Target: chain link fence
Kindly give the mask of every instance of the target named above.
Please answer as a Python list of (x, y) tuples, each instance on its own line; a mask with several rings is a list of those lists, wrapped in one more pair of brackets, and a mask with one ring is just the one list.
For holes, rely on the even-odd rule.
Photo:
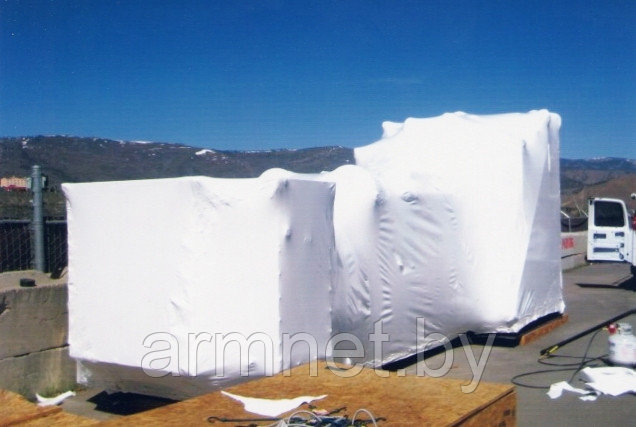
[(30, 224), (29, 220), (2, 220), (0, 223), (0, 272), (8, 271), (27, 270), (32, 268), (32, 263), (33, 257), (32, 252)]
[[(0, 220), (0, 272), (29, 270), (34, 268), (34, 259), (33, 232), (30, 220)], [(68, 264), (67, 242), (67, 225), (65, 220), (47, 220), (44, 225), (45, 249), (45, 272), (55, 274), (61, 272)]]
[(586, 231), (588, 227), (588, 218), (583, 216), (584, 217), (566, 217), (562, 215), (561, 218), (561, 232), (571, 232)]
[(67, 225), (66, 221), (58, 220), (51, 220), (49, 221), (45, 221), (45, 260), (46, 272), (50, 272), (58, 276), (64, 268), (68, 265), (67, 229)]
[(0, 193), (0, 253), (0, 272), (28, 270), (32, 269), (59, 275), (68, 264), (67, 235), (67, 222), (62, 219), (64, 214), (64, 199), (62, 194), (52, 188), (47, 189), (45, 185), (47, 180), (42, 173), (40, 166), (34, 165), (31, 169), (31, 177), (20, 178), (25, 184), (20, 187), (2, 187)]

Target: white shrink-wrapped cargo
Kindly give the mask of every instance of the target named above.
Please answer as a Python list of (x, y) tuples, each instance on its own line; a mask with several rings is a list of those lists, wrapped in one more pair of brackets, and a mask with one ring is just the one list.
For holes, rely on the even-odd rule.
[(334, 277), (335, 249), (332, 216), (334, 189), (333, 183), (303, 181), (290, 178), (226, 179), (192, 177), (171, 179), (73, 184), (62, 185), (67, 199), (69, 238), (69, 340), (71, 356), (81, 362), (80, 381), (88, 385), (176, 398), (196, 395), (252, 377), (270, 374), (318, 358), (324, 358), (331, 333), (330, 294)]
[(339, 266), (334, 284), (332, 324), (334, 333), (353, 334), (363, 352), (351, 352), (354, 360), (377, 366), (412, 356), (434, 346), (439, 346), (443, 337), (452, 340), (462, 333), (518, 332), (523, 326), (546, 315), (564, 310), (560, 263), (559, 182), (558, 144), (559, 116), (545, 111), (536, 111), (526, 114), (476, 116), (459, 113), (428, 119), (409, 119), (403, 124), (385, 123), (383, 140), (355, 150), (357, 166), (346, 166), (316, 175), (301, 175), (279, 170), (266, 171), (263, 175), (335, 182), (334, 227)]
[(347, 340), (359, 341), (350, 358), (376, 366), (408, 357), (440, 343), (440, 334), (451, 340), (464, 332), (515, 332), (545, 315), (564, 311), (559, 250), (559, 116), (543, 110), (520, 114), (481, 116), (456, 113), (428, 119), (409, 119), (402, 123), (385, 123), (382, 140), (354, 151), (358, 164), (315, 175), (297, 174), (274, 168), (257, 179), (230, 180), (202, 178), (64, 185), (68, 200), (70, 283), (70, 353), (81, 362), (84, 383), (171, 397), (195, 395), (242, 380), (243, 374), (264, 375), (328, 354), (328, 336), (341, 332), (336, 348), (351, 348)]
[[(480, 116), (458, 113), (427, 119), (408, 119), (403, 123), (384, 123), (384, 136), (379, 142), (355, 149), (356, 164), (370, 172), (378, 184), (384, 205), (379, 211), (377, 243), (380, 275), (370, 287), (380, 286), (382, 311), (373, 314), (370, 320), (384, 322), (384, 332), (390, 335), (382, 361), (387, 362), (422, 350), (427, 343), (425, 336), (420, 336), (419, 344), (411, 331), (415, 331), (415, 318), (423, 318), (425, 329), (420, 333), (440, 332), (452, 339), (462, 332), (515, 332), (540, 317), (564, 310), (559, 250), (559, 139), (560, 117), (545, 110), (526, 113)], [(340, 309), (334, 314), (345, 318), (336, 325), (346, 325), (346, 313)], [(337, 223), (339, 198), (337, 194), (335, 212)], [(365, 298), (358, 298), (358, 306), (367, 304)]]

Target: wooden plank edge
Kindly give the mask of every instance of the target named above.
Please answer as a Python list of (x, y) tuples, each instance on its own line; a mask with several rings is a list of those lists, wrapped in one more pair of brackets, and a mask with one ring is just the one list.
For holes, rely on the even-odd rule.
[(503, 427), (516, 426), (516, 412), (517, 396), (515, 391), (513, 389), (494, 400), (477, 408), (464, 416), (459, 420), (451, 424), (451, 426), (471, 427), (492, 426)]
[(540, 325), (533, 329), (521, 335), (519, 345), (525, 345), (530, 343), (542, 337), (558, 327), (564, 324), (568, 321), (569, 317), (567, 314), (563, 314), (545, 323)]

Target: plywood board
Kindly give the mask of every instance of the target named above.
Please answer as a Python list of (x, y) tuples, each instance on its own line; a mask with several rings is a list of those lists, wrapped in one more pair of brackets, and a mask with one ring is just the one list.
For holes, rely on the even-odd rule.
[[(310, 375), (309, 364), (295, 368), (287, 376), (280, 374), (231, 387), (226, 391), (244, 396), (273, 399), (290, 398), (305, 395), (328, 395), (325, 399), (315, 402), (318, 407), (329, 410), (347, 406), (344, 412), (350, 416), (358, 409), (365, 408), (378, 417), (387, 419), (379, 425), (417, 426), (432, 425), (489, 425), (514, 425), (516, 398), (512, 385), (481, 383), (473, 393), (463, 393), (460, 387), (468, 382), (454, 379), (407, 376), (399, 376), (396, 372), (378, 371), (364, 369), (356, 375), (346, 378), (341, 376), (354, 371), (330, 370), (323, 361), (316, 366), (316, 375)], [(130, 423), (174, 425), (189, 425), (206, 424), (209, 416), (232, 418), (258, 418), (258, 416), (244, 411), (241, 404), (217, 392), (208, 394), (153, 410), (108, 422), (109, 425), (126, 425)]]
[(70, 425), (77, 426), (92, 425), (97, 423), (96, 421), (75, 415), (63, 412), (61, 408), (56, 406), (40, 407), (30, 402), (20, 395), (6, 390), (0, 390), (0, 427), (17, 426), (65, 426)]

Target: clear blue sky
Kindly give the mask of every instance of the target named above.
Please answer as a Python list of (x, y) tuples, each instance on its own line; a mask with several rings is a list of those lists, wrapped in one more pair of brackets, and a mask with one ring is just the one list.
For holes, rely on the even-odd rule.
[(636, 1), (490, 1), (336, 1), (76, 1), (0, 1), (0, 136), (56, 134), (170, 142), (220, 149), (294, 148), (327, 145), (360, 146), (379, 139), (383, 120), (403, 121), (406, 117), (428, 117), (457, 110), (481, 114), (548, 108), (562, 115), (562, 157), (579, 158), (603, 156), (636, 157)]

